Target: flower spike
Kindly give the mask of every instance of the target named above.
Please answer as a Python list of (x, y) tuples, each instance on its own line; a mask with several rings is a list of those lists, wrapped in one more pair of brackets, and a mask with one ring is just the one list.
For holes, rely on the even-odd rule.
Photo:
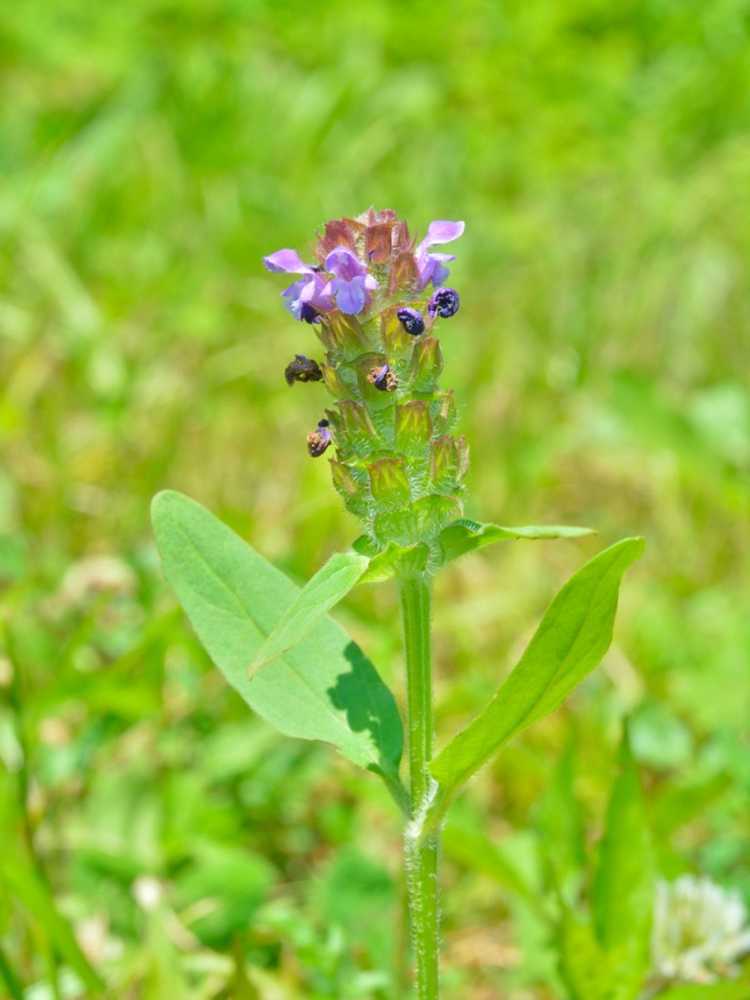
[(326, 352), (321, 364), (299, 353), (284, 370), (287, 383), (320, 381), (334, 398), (334, 405), (306, 438), (309, 455), (319, 458), (332, 446), (336, 455), (330, 462), (334, 484), (349, 511), (360, 517), (376, 552), (395, 542), (400, 545), (424, 544), (436, 566), (441, 561), (439, 533), (462, 512), (461, 499), (467, 463), (464, 441), (453, 436), (455, 412), (451, 393), (439, 388), (444, 361), (438, 334), (441, 321), (456, 315), (460, 302), (458, 291), (444, 285), (453, 256), (433, 249), (456, 240), (465, 232), (462, 221), (434, 220), (422, 238), (412, 239), (408, 225), (391, 210), (369, 209), (359, 215), (330, 221), (322, 227), (311, 263), (296, 251), (287, 247), (263, 258), (268, 271), (295, 275), (295, 281), (281, 294), (294, 318), (312, 325)]

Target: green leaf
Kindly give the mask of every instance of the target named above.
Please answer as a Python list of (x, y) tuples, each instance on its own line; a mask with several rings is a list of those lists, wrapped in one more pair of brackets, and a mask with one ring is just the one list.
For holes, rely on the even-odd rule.
[(535, 526), (507, 527), (489, 523), (484, 524), (467, 519), (460, 519), (449, 525), (440, 533), (439, 540), (446, 563), (466, 553), (500, 541), (523, 539), (535, 540), (565, 538), (577, 538), (594, 533), (592, 529), (572, 526)]
[(277, 657), (272, 667), (249, 677), (247, 668), (262, 644), (299, 596), (299, 588), (213, 515), (187, 496), (169, 491), (158, 494), (151, 507), (154, 529), (165, 573), (206, 650), (232, 686), (256, 713), (285, 735), (331, 743), (355, 764), (382, 773), (393, 785), (402, 751), (402, 727), (395, 700), (365, 655), (340, 626), (328, 617), (320, 617), (299, 644)]
[(614, 1000), (611, 988), (612, 978), (606, 956), (598, 943), (590, 922), (566, 908), (563, 914), (558, 939), (561, 976), (570, 993), (571, 1000)]
[(632, 757), (627, 732), (623, 736), (620, 771), (614, 783), (608, 809), (604, 836), (600, 845), (599, 860), (593, 888), (594, 923), (599, 942), (609, 955), (623, 997), (635, 999), (639, 994), (650, 965), (650, 942), (654, 889), (654, 871), (651, 842), (637, 768)]
[(305, 585), (292, 603), (284, 612), (258, 650), (248, 672), (251, 677), (260, 669), (298, 644), (308, 633), (310, 629), (356, 585), (370, 565), (370, 559), (355, 552), (334, 554), (316, 574)]
[(644, 544), (641, 538), (624, 539), (600, 553), (571, 578), (553, 601), (520, 661), (486, 709), (442, 750), (432, 762), (432, 774), (442, 787), (439, 797), (444, 801), (455, 789), (466, 781), (511, 737), (557, 708), (567, 695), (601, 660), (611, 641), (620, 583), (624, 571), (643, 551)]
[(293, 603), (284, 613), (258, 651), (249, 669), (250, 676), (285, 652), (297, 645), (319, 619), (338, 603), (360, 582), (371, 583), (389, 579), (402, 569), (418, 572), (425, 570), (429, 551), (426, 545), (400, 546), (390, 543), (386, 548), (371, 555), (366, 550), (334, 554), (328, 561), (304, 586)]
[(549, 784), (541, 800), (537, 820), (543, 854), (552, 883), (558, 894), (573, 901), (585, 859), (585, 846), (583, 816), (574, 788), (575, 779), (576, 747), (572, 737), (556, 764)]

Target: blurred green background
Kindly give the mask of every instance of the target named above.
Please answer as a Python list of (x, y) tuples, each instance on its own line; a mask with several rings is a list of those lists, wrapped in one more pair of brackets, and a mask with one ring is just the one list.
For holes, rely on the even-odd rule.
[[(560, 712), (513, 743), (461, 801), (462, 822), (534, 867), (533, 820), (553, 763), (573, 737), (579, 748), (577, 783), (592, 846), (599, 835), (622, 716), (629, 711), (664, 876), (699, 871), (750, 896), (748, 836), (750, 677), (750, 397), (747, 386), (750, 351), (750, 4), (745, 0), (590, 0), (440, 3), (333, 0), (322, 6), (245, 0), (26, 0), (0, 8), (0, 569), (4, 628), (0, 661), (0, 821), (9, 875), (0, 902), (0, 968), (32, 999), (92, 995), (72, 933), (117, 998), (392, 998), (404, 941), (398, 921), (399, 826), (383, 790), (324, 747), (284, 741), (253, 718), (205, 659), (161, 578), (147, 518), (150, 496), (166, 485), (191, 493), (301, 581), (358, 533), (330, 486), (327, 462), (308, 459), (304, 443), (326, 400), (320, 385), (286, 387), (282, 368), (296, 351), (316, 352), (315, 335), (280, 309), (281, 282), (261, 270), (261, 255), (287, 245), (306, 253), (321, 221), (374, 206), (396, 208), (419, 231), (434, 217), (467, 220), (451, 280), (462, 293), (462, 312), (443, 328), (447, 386), (455, 387), (473, 456), (466, 513), (502, 523), (580, 523), (599, 529), (593, 541), (507, 545), (465, 558), (439, 578), (435, 600), (438, 740), (485, 704), (561, 581), (599, 547), (629, 533), (645, 534), (649, 553), (626, 580), (614, 645), (601, 668)], [(464, 852), (457, 837), (445, 856), (444, 944), (447, 998), (548, 998), (560, 996), (545, 936), (479, 852)], [(392, 587), (360, 588), (336, 612), (402, 694), (397, 608)]]

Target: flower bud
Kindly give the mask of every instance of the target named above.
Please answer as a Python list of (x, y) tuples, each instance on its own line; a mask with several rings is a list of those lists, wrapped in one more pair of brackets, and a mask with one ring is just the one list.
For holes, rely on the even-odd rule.
[(396, 444), (399, 449), (407, 453), (413, 453), (421, 451), (429, 441), (432, 433), (432, 427), (427, 402), (420, 400), (413, 400), (396, 408)]
[(439, 316), (443, 318), (449, 318), (456, 314), (459, 309), (460, 303), (460, 298), (458, 292), (453, 288), (439, 287), (433, 294), (428, 305), (428, 312), (431, 317)]
[(456, 490), (468, 467), (468, 449), (464, 438), (454, 438), (449, 435), (442, 435), (434, 440), (431, 447), (431, 459), (430, 476), (433, 484), (439, 491), (450, 492)]
[(351, 400), (342, 400), (339, 404), (341, 420), (340, 435), (337, 439), (340, 447), (344, 452), (359, 456), (365, 456), (370, 454), (379, 447), (378, 435), (366, 408), (361, 403)]
[(432, 392), (436, 388), (438, 379), (443, 368), (443, 359), (439, 341), (431, 336), (422, 337), (416, 342), (412, 356), (411, 369), (414, 389), (419, 392)]
[(311, 457), (320, 457), (332, 443), (332, 439), (328, 419), (323, 419), (318, 422), (317, 430), (307, 434), (307, 441), (308, 451)]
[(326, 387), (333, 396), (337, 399), (344, 399), (351, 395), (351, 387), (347, 385), (342, 376), (342, 369), (325, 364), (321, 368), (321, 375)]
[(380, 510), (392, 510), (407, 506), (410, 502), (410, 492), (409, 483), (404, 463), (400, 458), (385, 458), (372, 463), (368, 468), (372, 494)]
[(332, 354), (345, 360), (352, 360), (368, 348), (369, 342), (361, 323), (355, 316), (337, 312), (325, 317), (324, 322), (319, 325), (318, 334), (325, 347)]
[(454, 394), (452, 390), (447, 390), (437, 394), (432, 404), (431, 413), (435, 432), (438, 434), (444, 434), (451, 430), (456, 420), (457, 415)]
[(285, 370), (285, 378), (289, 386), (292, 386), (296, 381), (304, 383), (314, 381), (320, 381), (323, 377), (323, 373), (319, 365), (316, 361), (301, 354), (296, 354), (294, 359), (288, 364)]
[(365, 517), (368, 511), (369, 499), (369, 493), (366, 474), (361, 470), (331, 458), (330, 463), (334, 485), (343, 500), (345, 505), (349, 511), (359, 517)]
[(406, 332), (412, 336), (417, 336), (424, 332), (425, 326), (424, 320), (421, 313), (416, 309), (409, 307), (405, 307), (398, 310), (396, 315)]

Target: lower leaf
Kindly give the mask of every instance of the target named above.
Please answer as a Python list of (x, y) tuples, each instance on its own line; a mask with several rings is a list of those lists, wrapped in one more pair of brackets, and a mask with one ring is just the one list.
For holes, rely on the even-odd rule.
[(395, 700), (364, 653), (334, 620), (319, 615), (298, 644), (279, 653), (272, 665), (250, 677), (247, 669), (260, 647), (299, 598), (301, 590), (218, 519), (194, 501), (176, 492), (163, 492), (154, 499), (152, 514), (155, 533), (165, 572), (207, 652), (228, 681), (252, 709), (285, 735), (331, 743), (356, 764), (383, 774), (395, 788), (402, 749), (402, 727)]

